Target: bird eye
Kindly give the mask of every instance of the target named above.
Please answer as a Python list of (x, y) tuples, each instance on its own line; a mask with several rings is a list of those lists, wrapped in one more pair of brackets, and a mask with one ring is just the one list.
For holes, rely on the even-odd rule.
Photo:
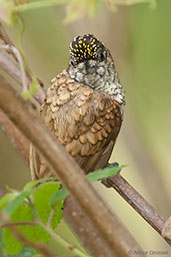
[(75, 63), (73, 59), (70, 59), (70, 64), (75, 67)]
[(106, 52), (104, 51), (102, 52), (100, 52), (98, 56), (100, 62), (104, 61), (106, 57)]
[(70, 61), (70, 62), (73, 67), (75, 64), (73, 60)]

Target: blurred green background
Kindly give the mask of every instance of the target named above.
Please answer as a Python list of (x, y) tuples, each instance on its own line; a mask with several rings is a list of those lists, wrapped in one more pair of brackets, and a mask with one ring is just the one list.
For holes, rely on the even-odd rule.
[[(25, 25), (25, 29), (22, 44), (30, 66), (34, 72), (44, 83), (48, 88), (51, 78), (67, 67), (70, 41), (76, 36), (91, 32), (106, 44), (112, 53), (121, 81), (125, 88), (127, 101), (123, 125), (110, 161), (129, 165), (122, 171), (122, 176), (155, 207), (162, 217), (167, 219), (171, 212), (171, 169), (170, 158), (171, 136), (171, 86), (170, 82), (171, 72), (171, 35), (170, 31), (171, 21), (171, 0), (157, 0), (157, 9), (151, 10), (147, 4), (140, 4), (128, 7), (118, 7), (116, 12), (112, 12), (103, 4), (99, 7), (96, 16), (90, 19), (86, 15), (82, 18), (68, 24), (64, 24), (65, 10), (66, 6), (34, 10), (26, 12), (22, 15)], [(115, 192), (111, 189), (107, 189), (99, 183), (95, 183), (95, 186), (100, 193), (109, 203), (145, 251), (169, 251), (169, 247), (159, 235)], [(30, 180), (29, 170), (20, 156), (13, 148), (4, 134), (0, 129), (0, 189), (5, 188), (6, 185), (20, 190), (26, 182)], [(61, 224), (58, 230), (67, 237), (69, 232), (65, 225)], [(9, 29), (10, 34), (15, 37), (14, 31)], [(65, 254), (60, 248), (58, 254)]]

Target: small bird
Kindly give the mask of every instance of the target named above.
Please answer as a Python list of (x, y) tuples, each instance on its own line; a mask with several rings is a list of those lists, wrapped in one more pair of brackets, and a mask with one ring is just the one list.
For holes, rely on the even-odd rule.
[[(85, 172), (86, 174), (92, 171), (106, 167), (122, 124), (125, 101), (124, 91), (120, 83), (119, 77), (115, 67), (113, 59), (110, 52), (103, 43), (96, 38), (93, 34), (87, 34), (83, 36), (78, 36), (74, 38), (70, 45), (70, 56), (68, 68), (64, 70), (51, 80), (51, 86), (48, 88), (46, 98), (40, 109), (40, 113), (42, 120), (60, 142)], [(32, 179), (36, 179), (53, 176), (52, 172), (41, 155), (40, 155), (33, 146), (31, 149), (32, 167)]]

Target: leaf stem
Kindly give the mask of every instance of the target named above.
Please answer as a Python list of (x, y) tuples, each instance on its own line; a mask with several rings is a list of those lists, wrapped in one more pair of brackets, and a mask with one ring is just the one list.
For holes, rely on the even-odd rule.
[(69, 250), (75, 255), (81, 257), (89, 257), (91, 256), (87, 254), (82, 251), (75, 246), (73, 244), (69, 243), (60, 236), (53, 231), (49, 226), (44, 225), (41, 221), (37, 220), (37, 222), (44, 230), (50, 234), (53, 239), (61, 245), (67, 250)]

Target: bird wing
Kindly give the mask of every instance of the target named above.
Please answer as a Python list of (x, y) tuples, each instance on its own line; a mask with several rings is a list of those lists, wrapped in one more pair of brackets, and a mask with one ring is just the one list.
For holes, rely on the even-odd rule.
[[(74, 157), (77, 162), (84, 170), (87, 173), (97, 168), (104, 168), (106, 165), (111, 154), (113, 147), (121, 126), (122, 121), (119, 104), (108, 95), (98, 91), (94, 90), (88, 86), (76, 82), (69, 77), (67, 71), (62, 71), (57, 77), (53, 79), (51, 87), (48, 89), (45, 101), (40, 110), (42, 120), (45, 122), (46, 126), (50, 128), (51, 132), (55, 135), (68, 152)], [(44, 162), (41, 162), (44, 166)]]

